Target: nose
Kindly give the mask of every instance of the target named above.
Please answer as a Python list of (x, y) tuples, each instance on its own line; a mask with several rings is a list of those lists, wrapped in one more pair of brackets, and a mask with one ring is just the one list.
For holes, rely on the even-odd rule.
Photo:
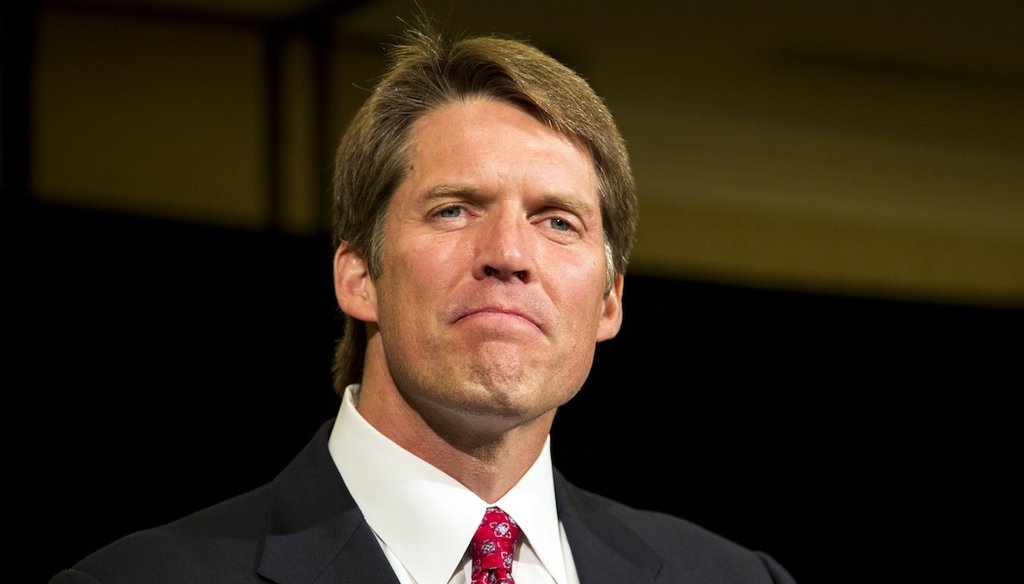
[(474, 276), (478, 279), (495, 278), (504, 282), (515, 281), (529, 282), (533, 278), (534, 272), (532, 264), (533, 256), (529, 234), (531, 226), (525, 217), (514, 217), (512, 213), (503, 213), (489, 218), (480, 225), (475, 244)]

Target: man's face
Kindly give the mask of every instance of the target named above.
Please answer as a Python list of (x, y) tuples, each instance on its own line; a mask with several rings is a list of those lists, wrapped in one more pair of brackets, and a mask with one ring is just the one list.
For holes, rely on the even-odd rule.
[(379, 277), (373, 282), (377, 321), (389, 373), (402, 397), (425, 418), (512, 426), (552, 412), (576, 393), (589, 374), (596, 342), (615, 336), (621, 321), (622, 276), (617, 277), (609, 294), (605, 295), (606, 260), (595, 172), (590, 156), (575, 144), (512, 104), (481, 98), (449, 105), (424, 115), (413, 127), (412, 164), (389, 204)]

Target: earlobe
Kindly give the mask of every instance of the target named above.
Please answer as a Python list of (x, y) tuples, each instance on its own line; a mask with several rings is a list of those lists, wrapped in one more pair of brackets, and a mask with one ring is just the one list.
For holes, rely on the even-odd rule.
[(340, 308), (346, 314), (358, 320), (366, 322), (376, 322), (377, 318), (376, 296), (375, 288), (366, 263), (360, 253), (344, 243), (339, 246), (334, 257), (333, 269), (336, 298)]
[(622, 320), (622, 298), (624, 283), (624, 279), (623, 274), (619, 273), (615, 276), (613, 284), (609, 292), (603, 300), (603, 310), (598, 329), (597, 338), (598, 342), (610, 339), (616, 336), (621, 326)]

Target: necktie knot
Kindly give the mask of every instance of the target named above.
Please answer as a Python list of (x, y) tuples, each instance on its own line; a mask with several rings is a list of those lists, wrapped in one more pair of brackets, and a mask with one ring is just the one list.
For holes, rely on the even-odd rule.
[(490, 507), (486, 511), (470, 544), (470, 552), (472, 560), (472, 584), (514, 584), (511, 572), (515, 546), (520, 534), (520, 528), (510, 516), (498, 507)]

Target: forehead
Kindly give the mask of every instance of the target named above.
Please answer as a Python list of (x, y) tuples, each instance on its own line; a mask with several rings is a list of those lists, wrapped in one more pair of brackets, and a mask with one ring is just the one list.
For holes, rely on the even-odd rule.
[(511, 103), (481, 97), (450, 103), (425, 114), (413, 124), (411, 134), (411, 158), (406, 179), (415, 182), (434, 180), (500, 181), (506, 184), (544, 188), (559, 192), (573, 193), (597, 203), (597, 181), (593, 160), (589, 152), (573, 139), (554, 130), (521, 107)]

